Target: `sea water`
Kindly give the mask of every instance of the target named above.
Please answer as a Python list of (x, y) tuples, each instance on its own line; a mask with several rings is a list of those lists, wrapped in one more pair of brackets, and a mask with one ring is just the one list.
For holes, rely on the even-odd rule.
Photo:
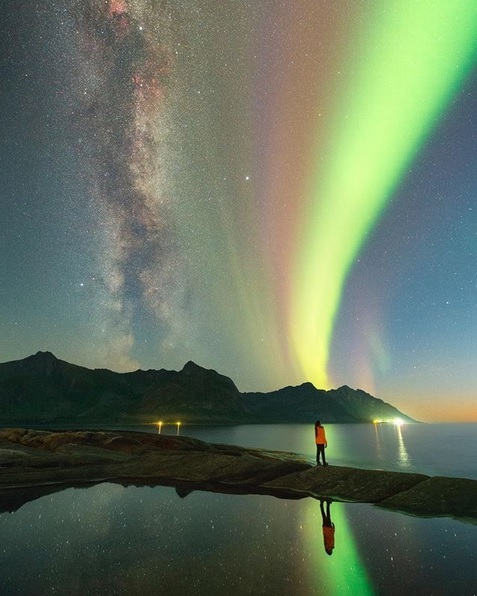
[[(477, 424), (331, 424), (325, 425), (328, 444), (326, 455), (329, 462), (333, 465), (406, 472), (417, 472), (423, 474), (477, 479)], [(202, 426), (183, 424), (179, 429), (181, 434), (211, 442), (295, 452), (300, 453), (311, 462), (315, 460), (314, 426), (301, 424), (279, 425)], [(162, 433), (176, 434), (178, 428), (174, 424), (160, 428)], [(153, 432), (158, 432), (156, 427), (149, 425), (137, 429)]]
[[(473, 563), (477, 546), (477, 526), (445, 518), (426, 519), (385, 511), (371, 505), (332, 503), (329, 510), (335, 527), (335, 546), (331, 556), (324, 549), (320, 503), (310, 498), (296, 501), (256, 495), (226, 495), (196, 491), (182, 498), (171, 487), (137, 488), (105, 483), (86, 489), (68, 489), (27, 503), (16, 512), (0, 514), (0, 595), (97, 594), (241, 595), (246, 594), (282, 595), (401, 594), (471, 595), (477, 593), (477, 566)], [(472, 425), (411, 425), (398, 429), (382, 425), (327, 425), (329, 461), (333, 464), (403, 470), (476, 477), (469, 458), (476, 445), (477, 429)], [(301, 425), (214, 428), (183, 428), (179, 431), (205, 440), (300, 452), (312, 460), (314, 452), (309, 428)], [(453, 474), (453, 454), (459, 455), (461, 474)], [(172, 427), (161, 432), (178, 432)]]

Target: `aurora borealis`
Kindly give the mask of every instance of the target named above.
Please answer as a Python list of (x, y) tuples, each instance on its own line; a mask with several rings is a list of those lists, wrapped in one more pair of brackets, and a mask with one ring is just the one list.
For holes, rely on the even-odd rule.
[(477, 420), (475, 385), (477, 313), (477, 175), (474, 162), (477, 154), (477, 6), (473, 1), (347, 0), (224, 0), (112, 0), (52, 1), (45, 5), (32, 1), (6, 11), (2, 20), (1, 163), (2, 232), (0, 236), (0, 361), (14, 360), (43, 349), (76, 364), (114, 369), (181, 368), (189, 359), (230, 376), (241, 390), (267, 390), (308, 381), (325, 388), (346, 384), (364, 389), (421, 420)]
[[(473, 19), (469, 19), (469, 9), (463, 5), (426, 3), (389, 2), (383, 14), (383, 4), (370, 16), (369, 37), (362, 43), (363, 53), (352, 59), (342, 107), (338, 107), (336, 120), (316, 174), (312, 179), (307, 221), (304, 225), (304, 241), (300, 251), (302, 264), (294, 278), (299, 303), (293, 308), (294, 342), (306, 375), (318, 386), (328, 386), (327, 358), (334, 322), (347, 272), (359, 251), (367, 233), (373, 226), (401, 178), (404, 168), (408, 165), (436, 117), (443, 109), (456, 86), (468, 72), (476, 49), (474, 41), (477, 31), (477, 9), (472, 12)], [(440, 39), (440, 50), (436, 52), (435, 39)]]

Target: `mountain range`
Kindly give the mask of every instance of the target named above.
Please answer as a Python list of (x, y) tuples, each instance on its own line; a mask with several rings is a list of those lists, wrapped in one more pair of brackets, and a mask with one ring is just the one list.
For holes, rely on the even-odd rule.
[(415, 421), (390, 405), (359, 389), (355, 390), (345, 385), (337, 389), (327, 390), (317, 389), (310, 383), (287, 387), (268, 393), (241, 393), (231, 379), (215, 371), (203, 368), (189, 361), (181, 371), (153, 370), (119, 373), (104, 369), (90, 369), (72, 364), (57, 358), (50, 352), (39, 352), (24, 359), (0, 364), (0, 425), (56, 424), (73, 424), (86, 427), (90, 424), (143, 424), (157, 421), (220, 424), (279, 423), (313, 423), (317, 418), (326, 423), (369, 422), (376, 419), (388, 421), (398, 418), (408, 422)]

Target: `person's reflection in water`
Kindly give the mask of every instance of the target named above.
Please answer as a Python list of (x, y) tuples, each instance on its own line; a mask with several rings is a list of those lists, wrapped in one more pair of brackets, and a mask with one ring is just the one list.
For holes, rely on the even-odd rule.
[(332, 555), (335, 544), (335, 526), (331, 519), (330, 508), (331, 500), (326, 498), (326, 514), (323, 500), (320, 500), (320, 507), (322, 518), (322, 525), (324, 544), (325, 551), (328, 555)]

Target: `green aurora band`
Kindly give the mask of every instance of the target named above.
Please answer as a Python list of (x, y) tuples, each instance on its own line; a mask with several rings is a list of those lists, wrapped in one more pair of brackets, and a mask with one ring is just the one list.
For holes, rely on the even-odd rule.
[(329, 387), (328, 364), (333, 330), (347, 276), (363, 245), (421, 147), (429, 136), (452, 97), (461, 86), (475, 63), (477, 44), (477, 2), (473, 0), (392, 0), (384, 2), (380, 0), (372, 4), (363, 36), (355, 38), (343, 69), (343, 80), (348, 82), (339, 89), (329, 138), (316, 149), (314, 161), (316, 168), (307, 191), (303, 233), (296, 259), (290, 333), (296, 358), (306, 378), (319, 387)]

